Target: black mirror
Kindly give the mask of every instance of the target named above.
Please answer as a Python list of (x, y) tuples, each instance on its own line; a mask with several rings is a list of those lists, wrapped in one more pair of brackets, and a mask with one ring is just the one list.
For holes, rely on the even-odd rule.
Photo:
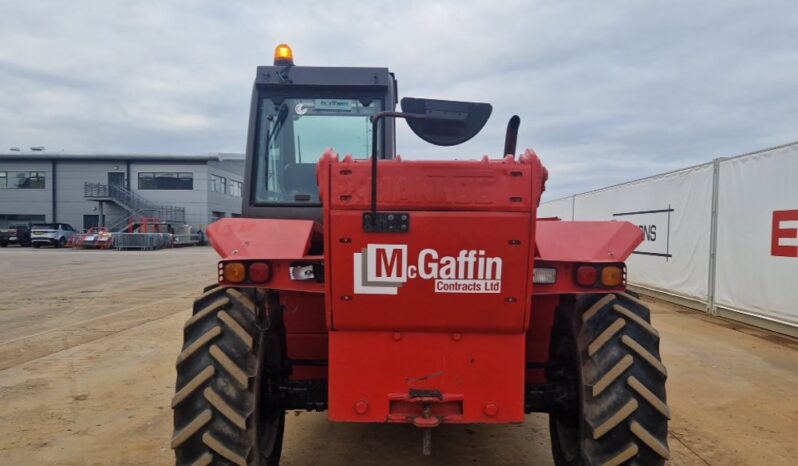
[(429, 143), (441, 146), (450, 146), (460, 144), (472, 138), (484, 127), (492, 112), (492, 105), (485, 103), (481, 103), (425, 99), (405, 97), (401, 101), (402, 113), (424, 115), (428, 118), (418, 119), (408, 118), (407, 123), (415, 134)]

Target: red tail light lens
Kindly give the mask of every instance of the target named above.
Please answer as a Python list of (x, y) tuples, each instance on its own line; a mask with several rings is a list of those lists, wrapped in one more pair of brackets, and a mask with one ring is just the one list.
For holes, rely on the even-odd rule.
[(262, 283), (268, 281), (270, 277), (270, 266), (266, 263), (260, 262), (256, 262), (249, 265), (249, 279), (253, 282)]
[(592, 286), (597, 282), (598, 274), (597, 269), (591, 266), (587, 266), (583, 265), (578, 267), (576, 273), (576, 281), (578, 285), (585, 286)]

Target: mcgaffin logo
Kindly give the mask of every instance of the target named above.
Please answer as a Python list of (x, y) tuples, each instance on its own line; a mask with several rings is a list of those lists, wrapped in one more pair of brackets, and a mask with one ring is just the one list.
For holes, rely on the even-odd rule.
[(358, 294), (375, 294), (396, 295), (400, 287), (409, 280), (426, 280), (433, 281), (433, 290), (437, 293), (501, 293), (502, 258), (497, 257), (488, 257), (484, 250), (460, 250), (457, 256), (444, 256), (434, 249), (421, 249), (414, 263), (409, 263), (407, 245), (391, 244), (369, 244), (362, 252), (354, 253), (354, 292)]

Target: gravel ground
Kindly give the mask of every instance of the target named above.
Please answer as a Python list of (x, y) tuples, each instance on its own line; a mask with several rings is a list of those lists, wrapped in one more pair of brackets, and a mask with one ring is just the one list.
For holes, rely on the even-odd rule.
[[(174, 391), (174, 360), (180, 349), (183, 322), (188, 316), (191, 303), (202, 287), (214, 280), (216, 256), (209, 247), (150, 252), (85, 251), (8, 248), (0, 252), (0, 464), (149, 465), (172, 464), (170, 400)], [(653, 322), (662, 335), (662, 355), (669, 370), (668, 395), (673, 417), (670, 427), (671, 465), (794, 465), (798, 454), (798, 341), (714, 319), (664, 303), (652, 302)], [(323, 413), (291, 413), (288, 418), (283, 465), (381, 465), (406, 464), (551, 465), (546, 415), (530, 415), (524, 425), (495, 427), (444, 426), (433, 433), (433, 457), (420, 457), (421, 435), (411, 426), (329, 424)]]

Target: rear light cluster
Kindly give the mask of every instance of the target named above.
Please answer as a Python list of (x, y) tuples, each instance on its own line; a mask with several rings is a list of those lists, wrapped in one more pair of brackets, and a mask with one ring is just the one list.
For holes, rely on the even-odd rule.
[(264, 262), (253, 262), (249, 263), (239, 262), (220, 262), (219, 266), (220, 280), (225, 282), (234, 283), (242, 283), (246, 282), (257, 283), (265, 283), (271, 278), (271, 270), (269, 264)]
[(576, 269), (575, 281), (578, 285), (588, 287), (616, 287), (624, 284), (624, 271), (622, 267), (617, 265), (579, 265)]
[[(621, 286), (625, 283), (625, 270), (623, 264), (608, 264), (604, 265), (600, 264), (584, 264), (575, 266), (574, 273), (574, 280), (576, 284), (583, 287), (598, 288), (613, 288)], [(533, 283), (537, 285), (549, 285), (557, 283), (558, 277), (558, 268), (550, 266), (544, 266), (540, 267), (535, 267), (533, 273)]]

